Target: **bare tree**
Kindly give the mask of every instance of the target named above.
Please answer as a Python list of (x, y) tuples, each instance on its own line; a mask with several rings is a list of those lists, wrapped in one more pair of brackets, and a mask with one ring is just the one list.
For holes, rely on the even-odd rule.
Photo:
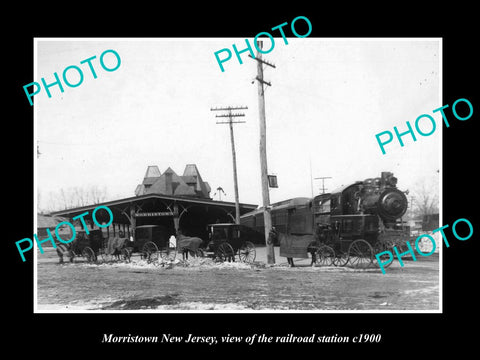
[(107, 196), (107, 192), (106, 187), (100, 188), (96, 185), (90, 187), (89, 192), (90, 198), (93, 204), (97, 204), (102, 202), (106, 200)]
[(417, 183), (412, 193), (413, 199), (413, 213), (414, 215), (422, 218), (427, 215), (437, 214), (439, 211), (439, 198), (438, 183), (428, 183), (424, 180)]
[(84, 187), (62, 188), (56, 193), (50, 191), (49, 198), (49, 203), (47, 208), (51, 211), (68, 209), (74, 207), (80, 207), (99, 203), (105, 201), (107, 198), (107, 191), (105, 186), (101, 188), (96, 185), (91, 185)]
[(60, 190), (60, 197), (63, 205), (63, 209), (67, 209), (70, 207), (71, 207), (69, 202), (71, 198), (71, 196), (69, 196), (63, 188), (61, 189)]

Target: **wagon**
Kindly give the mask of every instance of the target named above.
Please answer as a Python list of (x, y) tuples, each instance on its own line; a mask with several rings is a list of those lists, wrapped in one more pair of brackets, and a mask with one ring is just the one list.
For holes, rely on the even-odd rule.
[(329, 266), (336, 264), (336, 256), (333, 248), (317, 240), (314, 235), (308, 234), (290, 234), (278, 233), (278, 239), (280, 243), (280, 256), (290, 258), (301, 258), (305, 259), (310, 258), (312, 261), (312, 265)]
[(254, 244), (249, 240), (252, 235), (252, 230), (246, 226), (228, 223), (209, 224), (210, 236), (210, 241), (205, 249), (199, 251), (205, 252), (201, 255), (211, 257), (220, 261), (235, 261), (235, 256), (237, 256), (241, 262), (246, 262), (250, 263), (256, 260), (256, 252)]
[(155, 263), (159, 261), (159, 259), (166, 260), (173, 260), (176, 256), (176, 249), (175, 245), (170, 243), (169, 239), (170, 235), (167, 229), (160, 225), (143, 225), (135, 227), (135, 238), (131, 247), (131, 253), (137, 253), (149, 263)]
[[(381, 235), (377, 236), (383, 240), (372, 243), (369, 237), (360, 238), (358, 237), (345, 237), (338, 235), (343, 233), (341, 227), (332, 229), (328, 226), (319, 226), (317, 230), (316, 234), (278, 234), (280, 245), (280, 256), (295, 258), (311, 258), (311, 265), (324, 266), (347, 266), (360, 269), (365, 269), (377, 265), (375, 255), (376, 254), (389, 249), (393, 246), (394, 242), (386, 235), (384, 240)], [(396, 236), (402, 235), (407, 236), (406, 233), (396, 232)]]
[(88, 234), (84, 231), (77, 231), (75, 240), (71, 244), (69, 249), (70, 253), (70, 262), (76, 257), (81, 257), (85, 258), (89, 262), (93, 262), (97, 261), (98, 256), (100, 256), (104, 253), (105, 240), (103, 237), (101, 230), (89, 230)]
[(101, 257), (104, 262), (108, 262), (114, 260), (123, 260), (129, 262), (131, 257), (132, 250), (131, 243), (124, 235), (124, 233), (120, 231), (118, 236), (106, 238), (103, 243), (103, 248), (99, 250)]
[[(331, 224), (317, 224), (315, 239), (317, 241), (319, 250), (318, 259), (326, 258), (322, 252), (325, 252), (331, 260), (331, 263), (336, 266), (346, 266), (363, 269), (379, 266), (375, 255), (388, 250), (390, 252), (395, 245), (402, 252), (406, 250), (402, 244), (414, 240), (410, 235), (408, 226), (406, 227), (400, 222), (388, 228), (379, 229), (379, 219), (377, 215), (371, 214), (347, 214), (349, 215), (331, 216)], [(379, 257), (382, 261), (389, 255), (384, 254)], [(390, 266), (391, 262), (385, 265), (385, 267)]]
[(83, 230), (77, 230), (75, 239), (68, 245), (57, 243), (57, 252), (67, 253), (72, 263), (75, 257), (82, 257), (89, 263), (97, 262), (100, 257), (105, 262), (111, 261), (112, 259), (121, 260), (130, 260), (130, 252), (127, 246), (127, 239), (123, 238), (123, 236), (112, 238), (104, 238), (101, 230), (89, 230), (88, 234)]

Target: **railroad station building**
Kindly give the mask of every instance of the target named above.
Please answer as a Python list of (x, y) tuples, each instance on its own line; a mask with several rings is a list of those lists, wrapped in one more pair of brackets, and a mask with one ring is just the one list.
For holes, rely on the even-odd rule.
[[(52, 212), (51, 216), (72, 219), (77, 216), (89, 212), (83, 217), (90, 230), (97, 228), (92, 218), (92, 213), (95, 208), (101, 205), (106, 206), (113, 212), (113, 223), (109, 226), (102, 229), (105, 237), (115, 236), (120, 230), (128, 237), (135, 236), (135, 227), (143, 225), (161, 225), (172, 235), (178, 231), (187, 236), (195, 236), (208, 239), (208, 224), (234, 222), (235, 216), (235, 202), (214, 201), (210, 196), (211, 186), (203, 180), (198, 169), (195, 164), (187, 164), (182, 175), (178, 175), (170, 166), (162, 174), (157, 166), (148, 166), (142, 183), (136, 186), (134, 196), (126, 198)], [(98, 211), (94, 216), (99, 223), (108, 223), (110, 219), (109, 214), (105, 211)], [(257, 208), (257, 205), (240, 203), (240, 216)], [(74, 224), (81, 226), (80, 220), (75, 220)]]

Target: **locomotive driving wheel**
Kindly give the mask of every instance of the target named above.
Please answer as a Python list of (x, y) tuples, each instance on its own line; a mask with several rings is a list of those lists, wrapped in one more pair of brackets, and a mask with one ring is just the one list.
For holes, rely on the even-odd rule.
[(227, 261), (231, 262), (232, 260), (234, 261), (235, 252), (230, 244), (226, 242), (224, 242), (219, 245), (216, 252), (215, 251), (216, 258), (218, 258), (221, 262)]
[(368, 268), (372, 264), (374, 256), (372, 246), (366, 241), (362, 239), (353, 241), (350, 245), (348, 250), (349, 260), (348, 260), (352, 267), (361, 269)]

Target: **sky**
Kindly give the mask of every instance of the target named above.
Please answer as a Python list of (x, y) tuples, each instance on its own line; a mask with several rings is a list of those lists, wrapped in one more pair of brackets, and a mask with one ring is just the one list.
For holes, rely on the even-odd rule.
[[(214, 194), (220, 185), (225, 192), (221, 200), (234, 201), (231, 145), (228, 125), (215, 124), (219, 120), (210, 108), (225, 106), (248, 106), (242, 123), (234, 126), (240, 203), (262, 204), (260, 180), (258, 86), (256, 80), (256, 61), (242, 53), (243, 65), (234, 56), (224, 64), (225, 72), (220, 70), (213, 52), (236, 45), (240, 49), (244, 48), (245, 38), (71, 39), (36, 38), (35, 81), (54, 82), (54, 71), (61, 77), (66, 66), (75, 65), (82, 69), (85, 80), (76, 88), (65, 86), (62, 94), (57, 85), (50, 88), (52, 97), (48, 98), (44, 89), (34, 97), (35, 141), (41, 153), (35, 161), (38, 208), (51, 209), (50, 197), (61, 189), (95, 186), (107, 189), (108, 201), (133, 196), (136, 186), (141, 183), (148, 165), (157, 165), (162, 173), (169, 167), (181, 176), (186, 164), (196, 164), (204, 181), (208, 181)], [(277, 175), (279, 188), (270, 189), (271, 203), (294, 197), (318, 195), (322, 182), (314, 177), (333, 177), (324, 182), (328, 191), (355, 181), (380, 176), (381, 171), (392, 171), (398, 179), (398, 187), (403, 190), (412, 189), (421, 181), (438, 192), (441, 173), (441, 114), (432, 112), (441, 106), (441, 39), (409, 39), (373, 38), (358, 39), (293, 37), (285, 44), (282, 38), (276, 38), (273, 50), (262, 57), (276, 67), (264, 67), (264, 79), (272, 84), (265, 91), (268, 173)], [(438, 129), (429, 137), (418, 136), (416, 143), (408, 135), (403, 137), (406, 146), (401, 147), (396, 139), (386, 146), (386, 155), (382, 153), (374, 135), (396, 126), (405, 132), (407, 120), (413, 125), (421, 114), (430, 114), (436, 121)], [(103, 70), (99, 62), (100, 54), (109, 49), (115, 50), (122, 59), (119, 68), (111, 73)], [(98, 76), (94, 79), (87, 65), (79, 62), (96, 55), (92, 63)], [(107, 54), (104, 59), (108, 68), (115, 65), (113, 54)], [(432, 127), (426, 121), (419, 126), (426, 132)], [(69, 71), (69, 80), (76, 83), (75, 71)]]

